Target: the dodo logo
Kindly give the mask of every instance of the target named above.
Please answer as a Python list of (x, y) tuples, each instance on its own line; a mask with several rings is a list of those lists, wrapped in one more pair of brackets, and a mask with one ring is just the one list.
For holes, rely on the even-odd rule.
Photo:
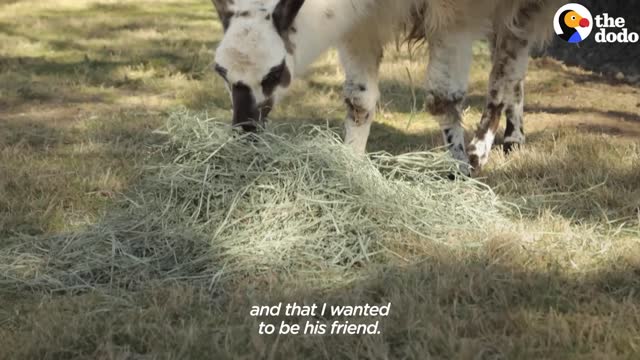
[(554, 18), (554, 28), (557, 35), (564, 40), (570, 43), (579, 43), (586, 39), (592, 32), (594, 24), (592, 15), (588, 9), (582, 5), (573, 3), (570, 3), (559, 9)]

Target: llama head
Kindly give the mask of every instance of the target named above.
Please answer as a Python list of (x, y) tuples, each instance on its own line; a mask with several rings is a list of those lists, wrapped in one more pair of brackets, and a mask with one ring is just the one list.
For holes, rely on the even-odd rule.
[(215, 53), (215, 70), (224, 80), (231, 95), (233, 106), (233, 125), (242, 127), (246, 131), (254, 131), (266, 118), (272, 108), (291, 83), (293, 62), (293, 47), (288, 38), (289, 33), (295, 31), (291, 26), (305, 0), (212, 0), (223, 25), (224, 35)]

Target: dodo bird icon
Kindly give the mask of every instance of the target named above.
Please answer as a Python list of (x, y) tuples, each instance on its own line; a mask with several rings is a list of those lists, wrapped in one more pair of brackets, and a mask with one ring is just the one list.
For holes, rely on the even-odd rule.
[(590, 20), (586, 18), (581, 16), (578, 12), (574, 10), (569, 9), (564, 11), (563, 11), (559, 18), (560, 26), (562, 30), (562, 34), (558, 34), (561, 38), (570, 43), (578, 43), (584, 40), (583, 35), (577, 30), (580, 28), (588, 28), (591, 24)]

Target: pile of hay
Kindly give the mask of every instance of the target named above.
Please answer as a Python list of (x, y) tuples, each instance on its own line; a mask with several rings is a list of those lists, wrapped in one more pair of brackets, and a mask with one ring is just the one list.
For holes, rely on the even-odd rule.
[(375, 154), (367, 159), (354, 156), (333, 131), (316, 127), (279, 128), (257, 135), (237, 135), (225, 124), (180, 110), (170, 117), (166, 130), (169, 140), (160, 152), (166, 162), (148, 169), (144, 180), (102, 221), (81, 231), (47, 238), (17, 238), (0, 252), (0, 285), (6, 289), (30, 288), (51, 291), (69, 291), (103, 287), (138, 288), (149, 280), (172, 281), (201, 281), (214, 285), (220, 280), (266, 272), (318, 274), (325, 273), (344, 274), (367, 263), (387, 261), (417, 241), (449, 243), (462, 234), (478, 232), (504, 220), (502, 206), (488, 188), (470, 179), (451, 181), (445, 179), (457, 165), (444, 153), (415, 153), (398, 156)]

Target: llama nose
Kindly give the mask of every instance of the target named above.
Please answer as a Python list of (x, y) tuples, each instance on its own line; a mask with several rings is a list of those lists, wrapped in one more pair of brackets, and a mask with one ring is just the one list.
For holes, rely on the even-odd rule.
[(584, 18), (582, 20), (581, 18), (579, 25), (584, 28), (589, 26), (590, 25), (590, 21), (588, 19)]

